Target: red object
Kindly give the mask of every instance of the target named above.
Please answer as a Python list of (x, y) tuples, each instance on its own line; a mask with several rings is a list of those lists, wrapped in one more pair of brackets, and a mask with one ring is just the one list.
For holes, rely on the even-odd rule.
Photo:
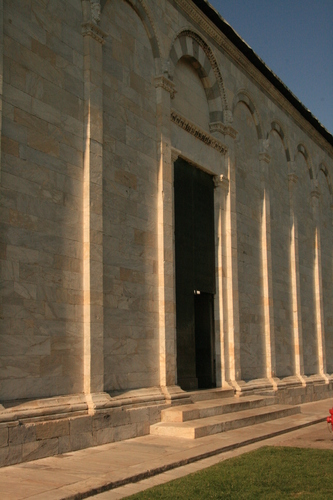
[(333, 431), (333, 408), (329, 410), (329, 412), (331, 416), (327, 417), (327, 424), (331, 424), (332, 429), (331, 432)]

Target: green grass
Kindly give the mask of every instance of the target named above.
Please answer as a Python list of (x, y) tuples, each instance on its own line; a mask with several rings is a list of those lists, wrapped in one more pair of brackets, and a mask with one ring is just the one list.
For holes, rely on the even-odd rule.
[(185, 477), (153, 488), (129, 497), (131, 500), (180, 499), (202, 500), (209, 499), (238, 499), (263, 499), (267, 500), (286, 499), (317, 499), (323, 500), (333, 499), (333, 451), (329, 450), (307, 449), (283, 447), (264, 447), (255, 451), (227, 460), (216, 465)]

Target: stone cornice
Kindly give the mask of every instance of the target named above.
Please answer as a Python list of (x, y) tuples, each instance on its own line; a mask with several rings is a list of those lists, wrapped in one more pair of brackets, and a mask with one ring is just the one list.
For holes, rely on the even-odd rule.
[(181, 128), (209, 146), (216, 150), (222, 154), (226, 154), (228, 148), (222, 143), (206, 132), (201, 129), (196, 125), (180, 115), (175, 111), (171, 109), (171, 121), (177, 125)]
[(177, 91), (176, 91), (174, 83), (169, 79), (163, 75), (158, 75), (160, 76), (155, 77), (154, 81), (155, 85), (156, 88), (160, 87), (164, 89), (171, 94), (170, 95), (171, 99), (173, 99), (174, 98)]
[(190, 0), (175, 0), (176, 2), (191, 19), (209, 36), (237, 63), (246, 71), (248, 75), (254, 79), (298, 124), (302, 129), (326, 151), (328, 151), (333, 157), (333, 148), (325, 139), (294, 107), (279, 91), (247, 58), (215, 25), (212, 21), (211, 22), (195, 4)]
[(105, 42), (106, 37), (107, 39), (107, 33), (104, 32), (98, 25), (91, 21), (89, 21), (82, 24), (82, 31), (81, 31), (83, 36), (90, 36), (98, 42), (102, 44), (102, 46)]

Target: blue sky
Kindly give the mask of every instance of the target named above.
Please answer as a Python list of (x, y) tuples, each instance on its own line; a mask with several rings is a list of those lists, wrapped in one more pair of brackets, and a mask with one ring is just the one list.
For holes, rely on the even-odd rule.
[(256, 53), (314, 115), (333, 135), (333, 0), (209, 0), (211, 4), (250, 46)]

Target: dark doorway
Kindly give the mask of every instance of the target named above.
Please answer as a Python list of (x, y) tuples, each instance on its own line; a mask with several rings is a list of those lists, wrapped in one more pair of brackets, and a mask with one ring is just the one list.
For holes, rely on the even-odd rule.
[(203, 293), (194, 295), (195, 325), (195, 343), (196, 365), (196, 373), (199, 389), (210, 388), (214, 386), (215, 376), (213, 352), (213, 302), (214, 298), (213, 294)]
[(194, 167), (182, 159), (178, 159), (174, 166), (175, 222), (176, 289), (177, 364), (178, 384), (185, 390), (214, 387), (215, 383), (214, 356), (214, 336), (213, 303), (215, 291), (215, 252), (214, 229), (214, 185), (212, 176)]

